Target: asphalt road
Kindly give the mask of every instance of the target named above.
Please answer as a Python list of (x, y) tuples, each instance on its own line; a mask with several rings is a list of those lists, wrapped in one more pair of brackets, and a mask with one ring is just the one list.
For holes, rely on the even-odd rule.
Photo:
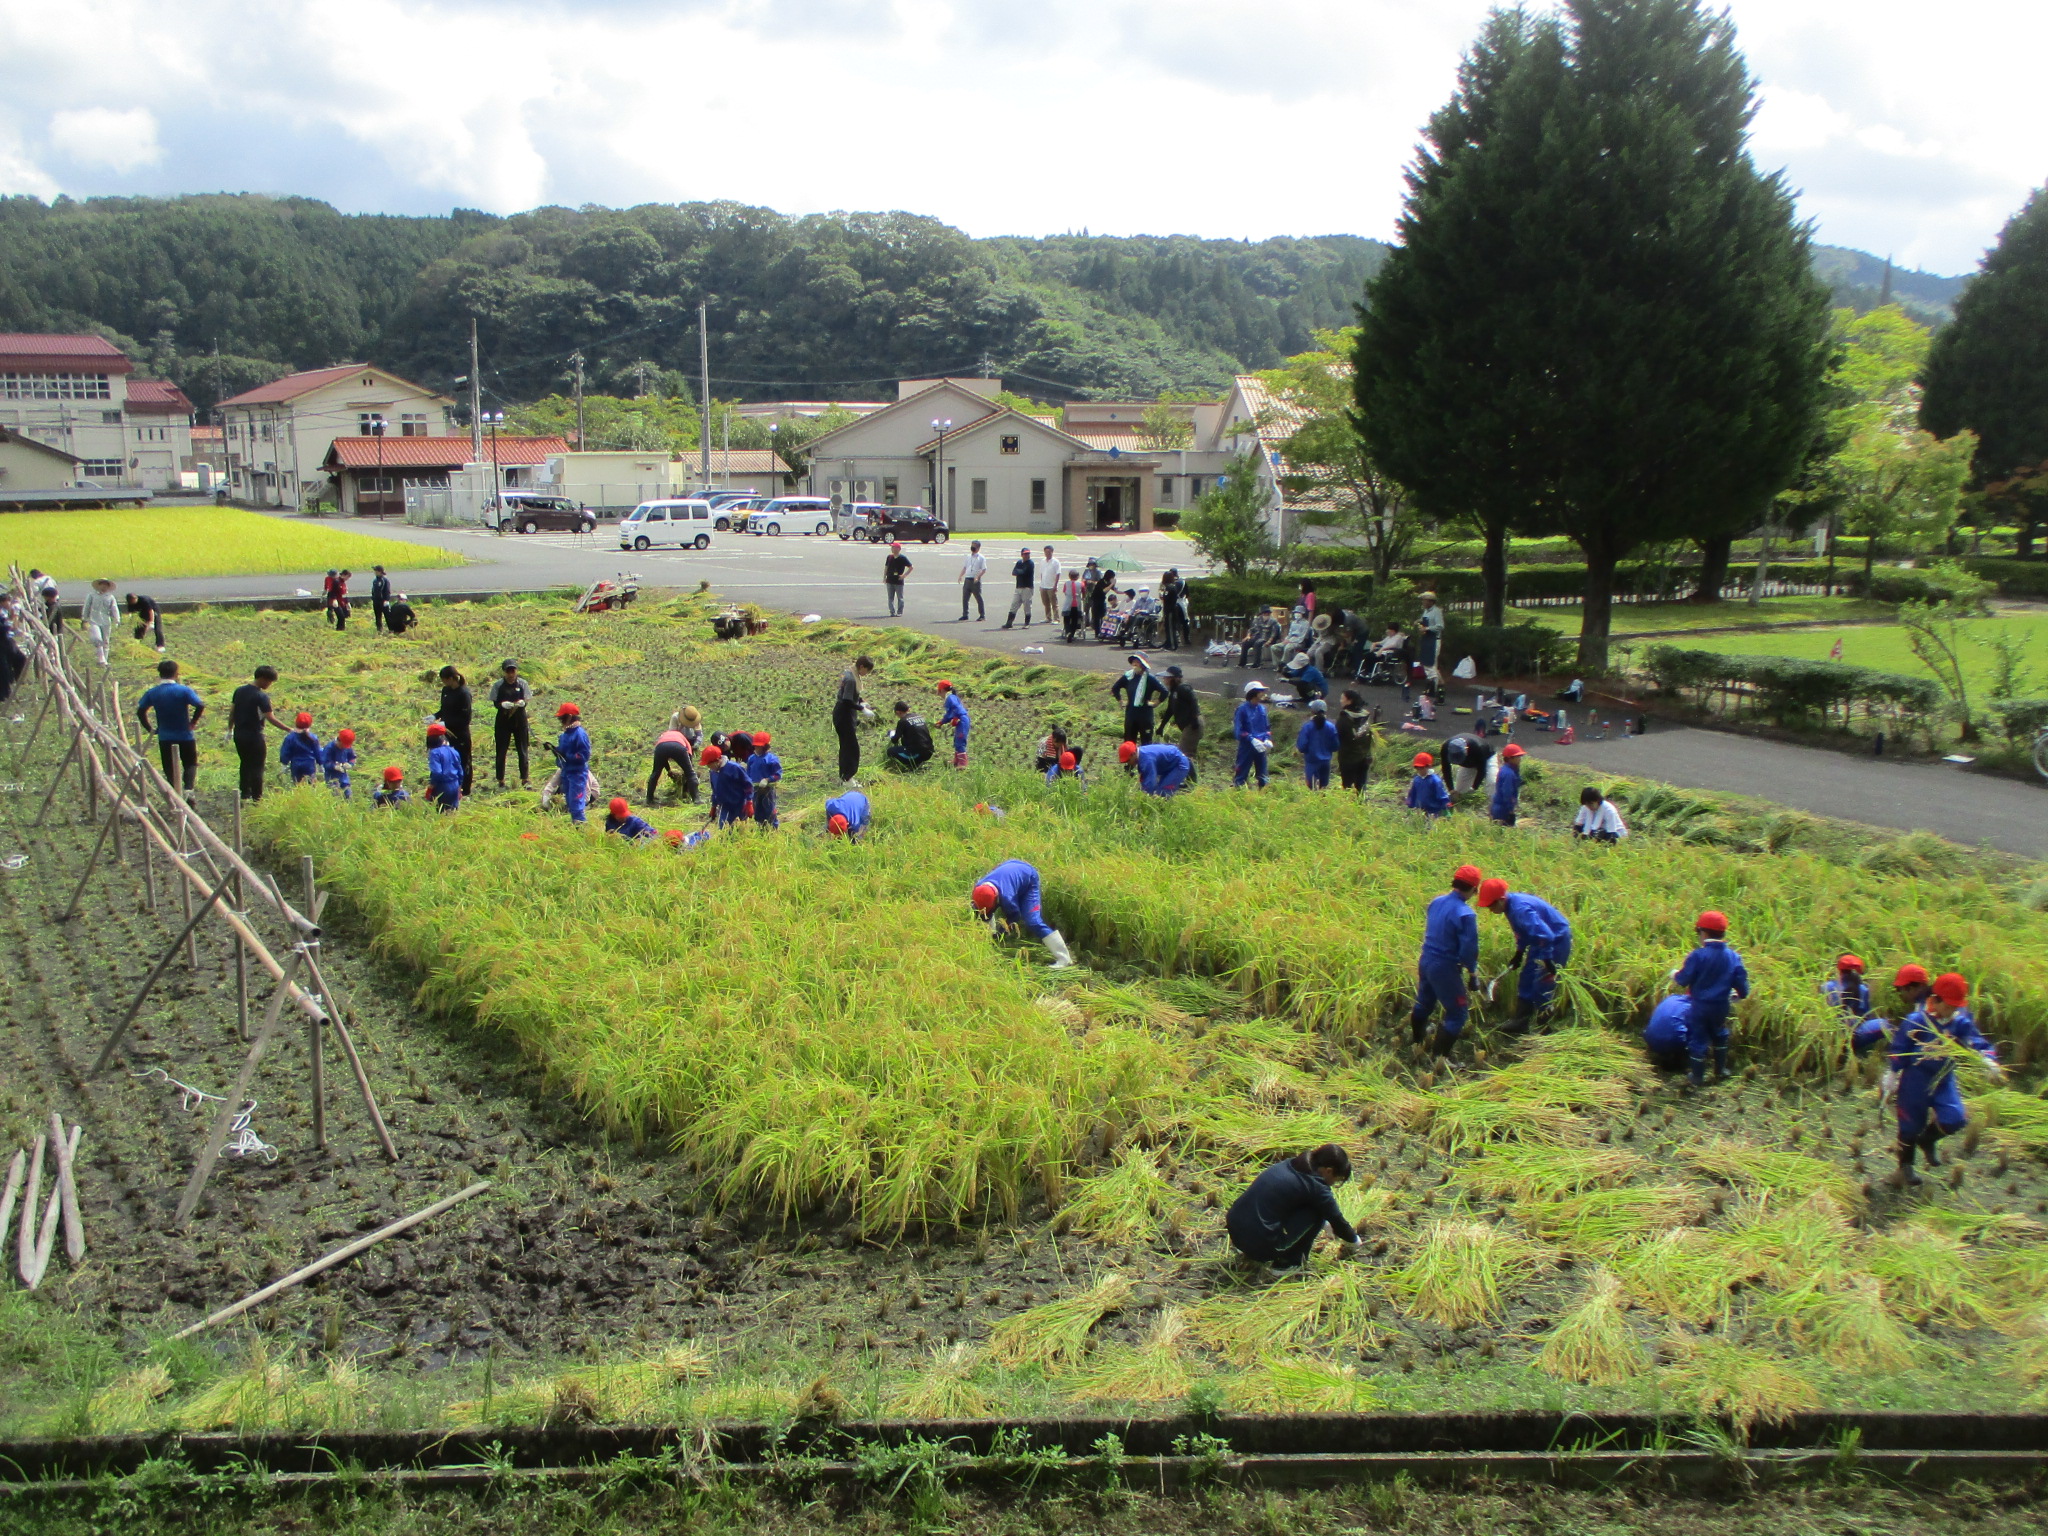
[[(1065, 643), (1040, 620), (1007, 632), (1000, 626), (1010, 600), (1009, 566), (1023, 540), (1017, 535), (986, 538), (988, 621), (959, 622), (958, 572), (968, 539), (905, 547), (913, 562), (904, 617), (890, 620), (881, 581), (882, 549), (832, 538), (717, 535), (710, 550), (622, 552), (607, 524), (590, 538), (569, 534), (509, 535), (389, 526), (376, 530), (395, 539), (459, 550), (473, 563), (456, 569), (392, 570), (395, 588), (417, 594), (519, 590), (576, 584), (630, 570), (651, 586), (690, 588), (705, 580), (723, 598), (880, 626), (896, 623), (962, 643), (1102, 673), (1107, 681), (1125, 665), (1122, 650), (1090, 642)], [(1955, 841), (2048, 860), (2048, 786), (1971, 774), (1948, 765), (1887, 761), (1685, 727), (1657, 727), (1634, 739), (1580, 729), (1575, 746), (1559, 747), (1551, 735), (1524, 742), (1540, 758), (1697, 788), (1741, 793), (1808, 812), (1902, 830), (1924, 829)], [(1055, 554), (1066, 564), (1119, 549), (1145, 567), (1122, 582), (1154, 584), (1168, 564), (1194, 575), (1201, 565), (1188, 543), (1163, 534), (1054, 539)], [(161, 601), (276, 596), (319, 590), (321, 571), (298, 575), (152, 582), (148, 590)], [(1153, 655), (1155, 667), (1178, 661), (1203, 694), (1235, 699), (1249, 673), (1187, 653)], [(1455, 730), (1453, 714), (1415, 741), (1431, 744)], [(1390, 722), (1401, 715), (1397, 696), (1378, 691)]]

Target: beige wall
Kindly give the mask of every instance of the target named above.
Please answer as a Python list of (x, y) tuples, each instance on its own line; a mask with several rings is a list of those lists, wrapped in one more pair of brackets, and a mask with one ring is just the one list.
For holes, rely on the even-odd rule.
[(223, 407), (230, 461), (237, 469), (231, 489), (236, 498), (268, 505), (298, 506), (308, 485), (319, 485), (326, 479), (320, 468), (335, 437), (360, 435), (361, 417), (383, 415), (388, 437), (405, 436), (406, 416), (420, 417), (425, 435), (446, 435), (454, 431), (451, 405), (431, 392), (367, 368), (283, 403)]
[(10, 491), (53, 490), (69, 487), (79, 479), (77, 467), (63, 454), (49, 451), (31, 442), (12, 437), (0, 442), (0, 499)]

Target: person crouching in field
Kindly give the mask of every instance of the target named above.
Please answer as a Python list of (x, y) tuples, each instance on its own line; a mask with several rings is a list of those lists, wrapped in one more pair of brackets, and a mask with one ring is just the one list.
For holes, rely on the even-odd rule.
[(617, 835), (629, 841), (650, 840), (656, 836), (655, 829), (642, 818), (631, 813), (629, 804), (624, 797), (614, 797), (609, 800), (604, 830), (608, 834)]
[(352, 798), (352, 783), (349, 770), (357, 759), (354, 749), (355, 733), (350, 729), (344, 728), (338, 732), (334, 740), (321, 749), (320, 759), (325, 783), (339, 792), (346, 801)]
[(426, 799), (436, 804), (445, 814), (458, 810), (462, 797), (463, 768), (460, 754), (449, 742), (446, 727), (437, 721), (429, 724), (427, 729), (429, 786)]
[(404, 775), (402, 768), (397, 765), (388, 765), (382, 772), (382, 786), (373, 792), (373, 804), (378, 808), (389, 808), (408, 803), (412, 797), (403, 784)]
[(279, 759), (293, 785), (312, 782), (322, 771), (322, 744), (312, 729), (313, 717), (308, 711), (296, 713), (293, 729), (285, 734), (280, 743)]
[(713, 815), (718, 826), (730, 825), (749, 818), (751, 790), (745, 767), (740, 761), (728, 757), (719, 746), (708, 745), (702, 755), (702, 764), (709, 772)]
[(1303, 1267), (1325, 1226), (1346, 1246), (1346, 1257), (1356, 1254), (1359, 1236), (1341, 1212), (1332, 1187), (1349, 1179), (1352, 1170), (1347, 1152), (1332, 1142), (1263, 1170), (1231, 1205), (1225, 1219), (1231, 1243), (1244, 1258), (1282, 1270)]

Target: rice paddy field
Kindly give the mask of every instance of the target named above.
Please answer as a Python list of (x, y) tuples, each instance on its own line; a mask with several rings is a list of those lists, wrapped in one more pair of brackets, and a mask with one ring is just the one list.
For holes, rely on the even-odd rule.
[[(79, 584), (103, 577), (118, 581), (303, 572), (349, 567), (363, 574), (363, 591), (372, 565), (382, 562), (395, 572), (464, 564), (461, 555), (432, 546), (373, 536), (302, 517), (285, 518), (229, 507), (162, 506), (127, 509), (10, 513), (0, 520), (0, 556), (24, 569), (39, 568), (64, 583)], [(82, 600), (84, 591), (66, 591), (67, 600)]]
[[(1100, 681), (895, 633), (778, 622), (750, 641), (712, 642), (702, 599), (583, 619), (540, 601), (432, 607), (416, 636), (331, 635), (313, 615), (197, 613), (178, 625), (176, 655), (209, 698), (269, 660), (279, 707), (359, 731), (359, 782), (395, 760), (416, 776), (442, 661), (483, 682), (506, 654), (591, 722), (599, 778), (634, 799), (669, 709), (696, 703), (711, 729), (770, 728), (786, 768), (781, 831), (740, 827), (682, 852), (580, 832), (521, 792), (481, 795), (453, 817), (278, 790), (248, 824), (279, 871), (310, 855), (335, 898), (329, 947), (407, 1160), (387, 1168), (350, 1127), (325, 1157), (304, 1150), (303, 1106), (285, 1081), (261, 1118), (281, 1158), (224, 1169), (190, 1234), (162, 1230), (197, 1134), (158, 1083), (75, 1084), (92, 1026), (150, 959), (152, 930), (114, 890), (105, 923), (51, 932), (37, 864), (0, 880), (0, 943), (9, 950), (6, 1130), (20, 1141), (51, 1094), (87, 1093), (106, 1151), (86, 1171), (101, 1257), (34, 1295), (0, 1294), (0, 1428), (81, 1433), (157, 1427), (294, 1430), (762, 1420), (1444, 1409), (1645, 1409), (1751, 1427), (1815, 1409), (2048, 1407), (2048, 934), (2040, 872), (1947, 847), (1640, 785), (1620, 789), (1641, 836), (1609, 848), (1561, 836), (1576, 784), (1540, 775), (1513, 831), (1463, 810), (1427, 829), (1402, 812), (1393, 766), (1358, 800), (1293, 785), (1234, 795), (1206, 755), (1195, 793), (1150, 801), (1114, 769), (1047, 787), (1027, 761), (1047, 722), (1065, 722), (1104, 760), (1115, 737)], [(1962, 1064), (1974, 1122), (1922, 1188), (1892, 1183), (1888, 1115), (1818, 987), (1845, 948), (1882, 976), (1907, 958), (1970, 976), (1978, 1018), (2014, 1071), (2004, 1083)], [(1579, 933), (1556, 1020), (1525, 1041), (1498, 1032), (1509, 1001), (1487, 1006), (1449, 1064), (1413, 1055), (1405, 1019), (1423, 907), (1467, 860), (1564, 908)], [(823, 835), (832, 684), (857, 648), (881, 662), (868, 698), (930, 706), (938, 677), (958, 683), (977, 722), (969, 769), (865, 775), (877, 824), (856, 846)], [(1757, 988), (1738, 1019), (1734, 1077), (1693, 1096), (1646, 1066), (1634, 1034), (1706, 906), (1728, 911)], [(1221, 1216), (1257, 1170), (1328, 1139), (1349, 1147), (1357, 1174), (1339, 1195), (1365, 1246), (1282, 1279), (1230, 1259)], [(329, 1246), (481, 1175), (493, 1192), (215, 1334), (173, 1345), (174, 1329)], [(141, 1024), (133, 1068), (218, 1084), (232, 1069), (218, 957)], [(1041, 949), (988, 935), (964, 900), (976, 876), (1012, 855), (1034, 861), (1082, 966), (1053, 974)], [(218, 742), (205, 745), (200, 784), (218, 821), (233, 770)], [(92, 828), (57, 817), (47, 858), (64, 869)], [(1505, 967), (1513, 941), (1485, 915), (1482, 974)], [(660, 827), (699, 827), (703, 811), (664, 800), (647, 813)], [(130, 688), (155, 656), (122, 655)]]

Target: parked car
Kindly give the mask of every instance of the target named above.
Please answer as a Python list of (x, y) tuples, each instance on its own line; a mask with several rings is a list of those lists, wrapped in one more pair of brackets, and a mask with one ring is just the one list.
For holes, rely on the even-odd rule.
[(709, 502), (693, 499), (645, 501), (631, 510), (619, 523), (619, 548), (643, 551), (655, 547), (686, 547), (701, 550), (710, 547), (712, 530), (718, 525)]
[(536, 533), (542, 531), (594, 532), (597, 518), (581, 504), (567, 497), (545, 493), (505, 492), (499, 497), (487, 519), (504, 532)]
[(853, 504), (843, 509), (839, 537), (853, 541), (886, 543), (904, 541), (945, 543), (950, 537), (946, 525), (920, 506), (905, 507), (876, 504)]
[(816, 497), (789, 497), (775, 499), (747, 516), (746, 530), (756, 535), (779, 535), (786, 532), (823, 536), (833, 531), (831, 499)]
[(767, 506), (769, 499), (755, 494), (731, 495), (721, 493), (705, 498), (713, 508), (714, 524), (718, 531), (745, 531), (750, 514)]

